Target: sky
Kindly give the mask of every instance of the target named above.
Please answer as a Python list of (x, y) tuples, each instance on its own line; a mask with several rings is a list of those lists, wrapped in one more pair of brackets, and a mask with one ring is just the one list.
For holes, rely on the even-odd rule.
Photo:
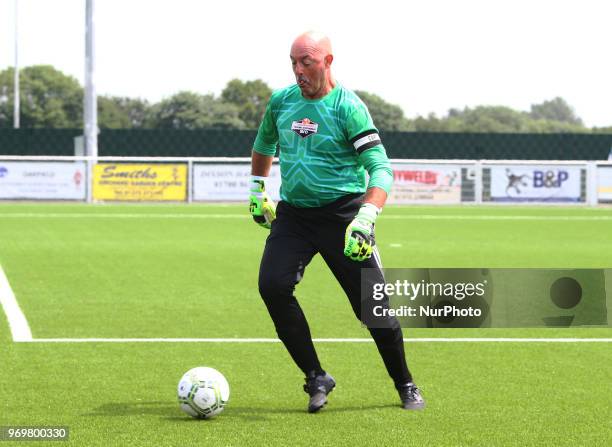
[[(294, 83), (288, 54), (292, 40), (305, 30), (319, 30), (331, 36), (334, 54), (333, 71), (337, 80), (347, 88), (370, 91), (402, 107), (407, 117), (435, 113), (443, 116), (449, 109), (488, 105), (504, 105), (519, 110), (529, 110), (530, 105), (560, 96), (566, 99), (588, 126), (612, 126), (612, 0), (382, 0), (370, 1), (310, 0), (303, 2), (271, 0), (250, 1), (228, 0), (95, 0), (96, 53), (96, 89), (98, 94), (139, 97), (155, 102), (182, 90), (219, 94), (230, 79), (239, 78), (243, 80), (262, 79), (275, 90)], [(14, 64), (14, 3), (18, 1), (19, 65), (50, 64), (84, 83), (85, 0), (0, 0), (0, 71)]]

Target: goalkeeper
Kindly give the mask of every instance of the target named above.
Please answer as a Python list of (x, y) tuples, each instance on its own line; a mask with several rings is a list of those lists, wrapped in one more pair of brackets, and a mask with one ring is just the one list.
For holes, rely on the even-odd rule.
[[(355, 94), (335, 81), (331, 73), (333, 57), (329, 38), (310, 31), (298, 37), (292, 45), (290, 55), (296, 84), (273, 93), (268, 104), (253, 147), (250, 211), (255, 221), (271, 231), (266, 241), (259, 274), (259, 290), (274, 323), (277, 333), (297, 365), (306, 375), (305, 391), (309, 394), (308, 412), (316, 412), (326, 404), (328, 395), (335, 386), (335, 380), (322, 368), (315, 350), (307, 321), (293, 293), (307, 266), (315, 254), (320, 253), (345, 292), (357, 317), (361, 314), (361, 268), (379, 269), (379, 282), (383, 282), (380, 259), (374, 240), (374, 223), (384, 204), (393, 180), (392, 171), (383, 146), (366, 106)], [(423, 409), (424, 402), (406, 364), (402, 331), (396, 318), (388, 317), (385, 328), (368, 328), (399, 394), (404, 409)], [(281, 201), (276, 209), (265, 191), (266, 181), (278, 144), (281, 175)], [(370, 176), (366, 187), (366, 170)]]

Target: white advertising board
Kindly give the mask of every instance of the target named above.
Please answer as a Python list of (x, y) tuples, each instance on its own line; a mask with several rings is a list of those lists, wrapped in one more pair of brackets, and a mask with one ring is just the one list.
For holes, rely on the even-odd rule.
[(0, 161), (0, 199), (25, 199), (58, 200), (86, 200), (87, 183), (86, 179), (87, 169), (85, 162), (47, 162), (25, 161)]
[(545, 203), (564, 202), (585, 202), (581, 187), (581, 178), (584, 167), (567, 165), (492, 165), (485, 168), (490, 170), (490, 201), (497, 202), (541, 202)]
[(612, 203), (612, 165), (598, 165), (597, 168), (597, 197), (599, 203)]
[[(192, 189), (194, 201), (248, 201), (249, 185), (251, 166), (246, 164), (239, 164), (225, 163), (221, 164), (199, 163), (193, 165)], [(279, 166), (275, 164), (272, 166), (266, 186), (266, 190), (273, 200), (277, 201), (280, 200), (280, 187), (281, 179)]]
[(447, 165), (408, 164), (394, 163), (392, 167), (394, 175), (394, 181), (388, 201), (391, 204), (434, 203), (461, 203), (461, 166)]

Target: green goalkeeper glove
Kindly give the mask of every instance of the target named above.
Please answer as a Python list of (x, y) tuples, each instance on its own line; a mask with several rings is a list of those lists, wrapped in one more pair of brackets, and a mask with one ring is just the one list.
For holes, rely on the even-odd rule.
[(354, 261), (363, 261), (371, 257), (373, 248), (374, 238), (374, 223), (381, 209), (370, 203), (364, 203), (361, 207), (357, 215), (348, 226), (345, 233), (345, 237), (344, 254)]
[(249, 210), (255, 222), (266, 229), (270, 229), (272, 221), (276, 218), (276, 208), (274, 203), (267, 193), (265, 191), (265, 181), (266, 177), (255, 176), (251, 176), (249, 201), (250, 199)]

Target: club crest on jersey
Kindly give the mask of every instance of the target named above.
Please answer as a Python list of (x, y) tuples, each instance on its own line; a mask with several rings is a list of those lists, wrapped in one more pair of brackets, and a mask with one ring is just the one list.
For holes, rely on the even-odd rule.
[(317, 133), (318, 124), (313, 122), (307, 118), (304, 118), (300, 121), (293, 121), (291, 128), (292, 132), (293, 131), (301, 137), (305, 138), (312, 134)]

